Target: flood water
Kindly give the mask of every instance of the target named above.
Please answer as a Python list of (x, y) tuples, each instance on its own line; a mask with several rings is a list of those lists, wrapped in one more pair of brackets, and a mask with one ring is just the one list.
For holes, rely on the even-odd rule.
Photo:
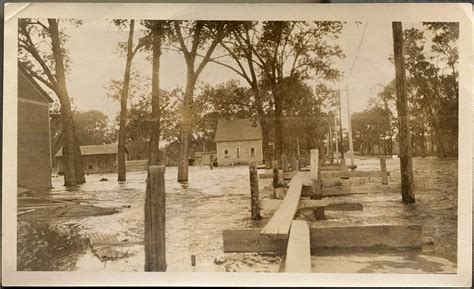
[[(166, 247), (167, 271), (199, 271), (204, 272), (217, 271), (278, 272), (281, 255), (248, 253), (223, 253), (222, 230), (251, 227), (248, 170), (246, 166), (231, 167), (218, 167), (211, 170), (207, 167), (190, 167), (188, 184), (183, 185), (176, 182), (177, 169), (173, 167), (166, 168), (165, 178), (166, 196)], [(93, 233), (108, 234), (117, 234), (120, 240), (142, 240), (144, 232), (144, 198), (146, 173), (142, 172), (127, 173), (127, 181), (122, 183), (116, 182), (116, 174), (92, 175), (87, 176), (87, 183), (67, 192), (62, 185), (62, 177), (52, 179), (54, 188), (49, 193), (56, 196), (81, 196), (90, 205), (118, 208), (119, 212), (111, 215), (75, 218), (56, 218), (50, 221), (47, 228), (39, 228), (37, 223), (19, 221), (18, 242), (22, 244), (22, 259), (36, 258), (37, 267), (23, 266), (24, 270), (93, 271), (144, 271), (144, 250), (142, 244), (110, 248), (98, 253), (113, 257), (100, 260), (90, 247), (79, 241)], [(424, 158), (414, 159), (415, 183), (424, 185), (416, 188), (416, 204), (404, 205), (398, 192), (381, 192), (374, 194), (353, 195), (343, 198), (364, 203), (364, 212), (330, 212), (328, 221), (322, 221), (323, 226), (343, 222), (350, 224), (393, 224), (418, 223), (423, 225), (423, 237), (434, 240), (434, 249), (429, 255), (456, 262), (457, 224), (457, 159)], [(70, 241), (61, 247), (69, 246), (70, 250), (64, 250), (63, 255), (43, 260), (44, 256), (33, 250), (39, 241), (44, 248), (55, 252), (62, 235)], [(389, 183), (400, 183), (398, 159), (387, 159), (387, 167), (391, 173)], [(379, 159), (356, 159), (358, 170), (379, 170)], [(47, 234), (48, 230), (55, 230), (55, 241), (44, 242), (40, 234)], [(271, 179), (260, 179), (260, 190), (271, 185)], [(192, 254), (196, 259), (195, 267), (190, 264)], [(105, 177), (109, 181), (99, 181)], [(33, 229), (37, 234), (29, 234)]]

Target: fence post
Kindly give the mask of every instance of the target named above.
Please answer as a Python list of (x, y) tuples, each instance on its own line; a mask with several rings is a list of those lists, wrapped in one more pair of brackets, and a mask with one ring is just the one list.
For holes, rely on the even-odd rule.
[(313, 192), (313, 197), (311, 198), (320, 199), (321, 197), (321, 183), (319, 171), (319, 150), (317, 149), (312, 149), (311, 152), (311, 161), (310, 159), (311, 167), (311, 172), (310, 172), (312, 188)]
[(145, 248), (145, 271), (150, 272), (165, 272), (167, 267), (166, 260), (165, 235), (165, 211), (166, 207), (165, 186), (164, 176), (165, 170), (165, 166), (149, 166), (148, 171), (145, 204), (145, 236), (144, 240)]
[(386, 164), (386, 160), (384, 156), (381, 156), (380, 159), (381, 173), (382, 183), (383, 185), (387, 185), (388, 183), (388, 177)]
[(340, 166), (342, 171), (347, 172), (348, 170), (346, 163), (346, 159), (345, 158), (341, 158), (341, 166)]
[(282, 154), (281, 157), (282, 171), (284, 172), (288, 172), (288, 163), (287, 158), (285, 154)]
[(251, 219), (254, 220), (260, 220), (261, 218), (260, 214), (259, 201), (259, 185), (258, 176), (257, 163), (253, 162), (249, 164), (250, 179), (251, 201)]

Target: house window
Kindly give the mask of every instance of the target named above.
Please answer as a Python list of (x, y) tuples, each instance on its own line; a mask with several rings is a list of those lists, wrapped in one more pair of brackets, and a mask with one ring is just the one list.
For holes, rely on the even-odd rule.
[(228, 149), (224, 149), (224, 156), (225, 158), (229, 158), (229, 150)]
[(240, 158), (240, 148), (236, 148), (236, 157), (239, 158)]
[(251, 157), (255, 157), (255, 148), (250, 148), (250, 153)]

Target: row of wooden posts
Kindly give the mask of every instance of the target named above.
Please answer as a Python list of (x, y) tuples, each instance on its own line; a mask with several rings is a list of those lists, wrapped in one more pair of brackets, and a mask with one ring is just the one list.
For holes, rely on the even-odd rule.
[[(145, 236), (144, 240), (145, 248), (145, 271), (156, 271), (154, 272), (166, 271), (167, 266), (166, 259), (165, 217), (166, 211), (165, 182), (165, 166), (150, 166), (148, 172), (145, 201)], [(249, 166), (251, 201), (251, 220), (261, 220), (259, 201), (259, 181), (257, 163), (250, 163)], [(319, 166), (319, 151), (316, 149), (311, 150), (311, 184), (315, 198), (320, 198), (321, 186), (321, 180)], [(273, 183), (274, 188), (282, 186), (280, 178), (278, 161), (272, 161)], [(380, 162), (381, 168), (382, 184), (388, 184), (386, 161), (384, 157), (380, 157)], [(283, 168), (288, 168), (285, 156), (282, 156), (281, 164), (284, 172), (287, 171)], [(299, 162), (296, 158), (292, 166), (295, 170), (299, 170)]]

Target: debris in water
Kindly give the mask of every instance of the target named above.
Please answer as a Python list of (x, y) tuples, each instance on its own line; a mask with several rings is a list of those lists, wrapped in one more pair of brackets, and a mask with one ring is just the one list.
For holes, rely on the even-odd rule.
[(218, 265), (225, 263), (227, 260), (223, 257), (218, 257), (220, 258), (215, 258), (213, 262)]

